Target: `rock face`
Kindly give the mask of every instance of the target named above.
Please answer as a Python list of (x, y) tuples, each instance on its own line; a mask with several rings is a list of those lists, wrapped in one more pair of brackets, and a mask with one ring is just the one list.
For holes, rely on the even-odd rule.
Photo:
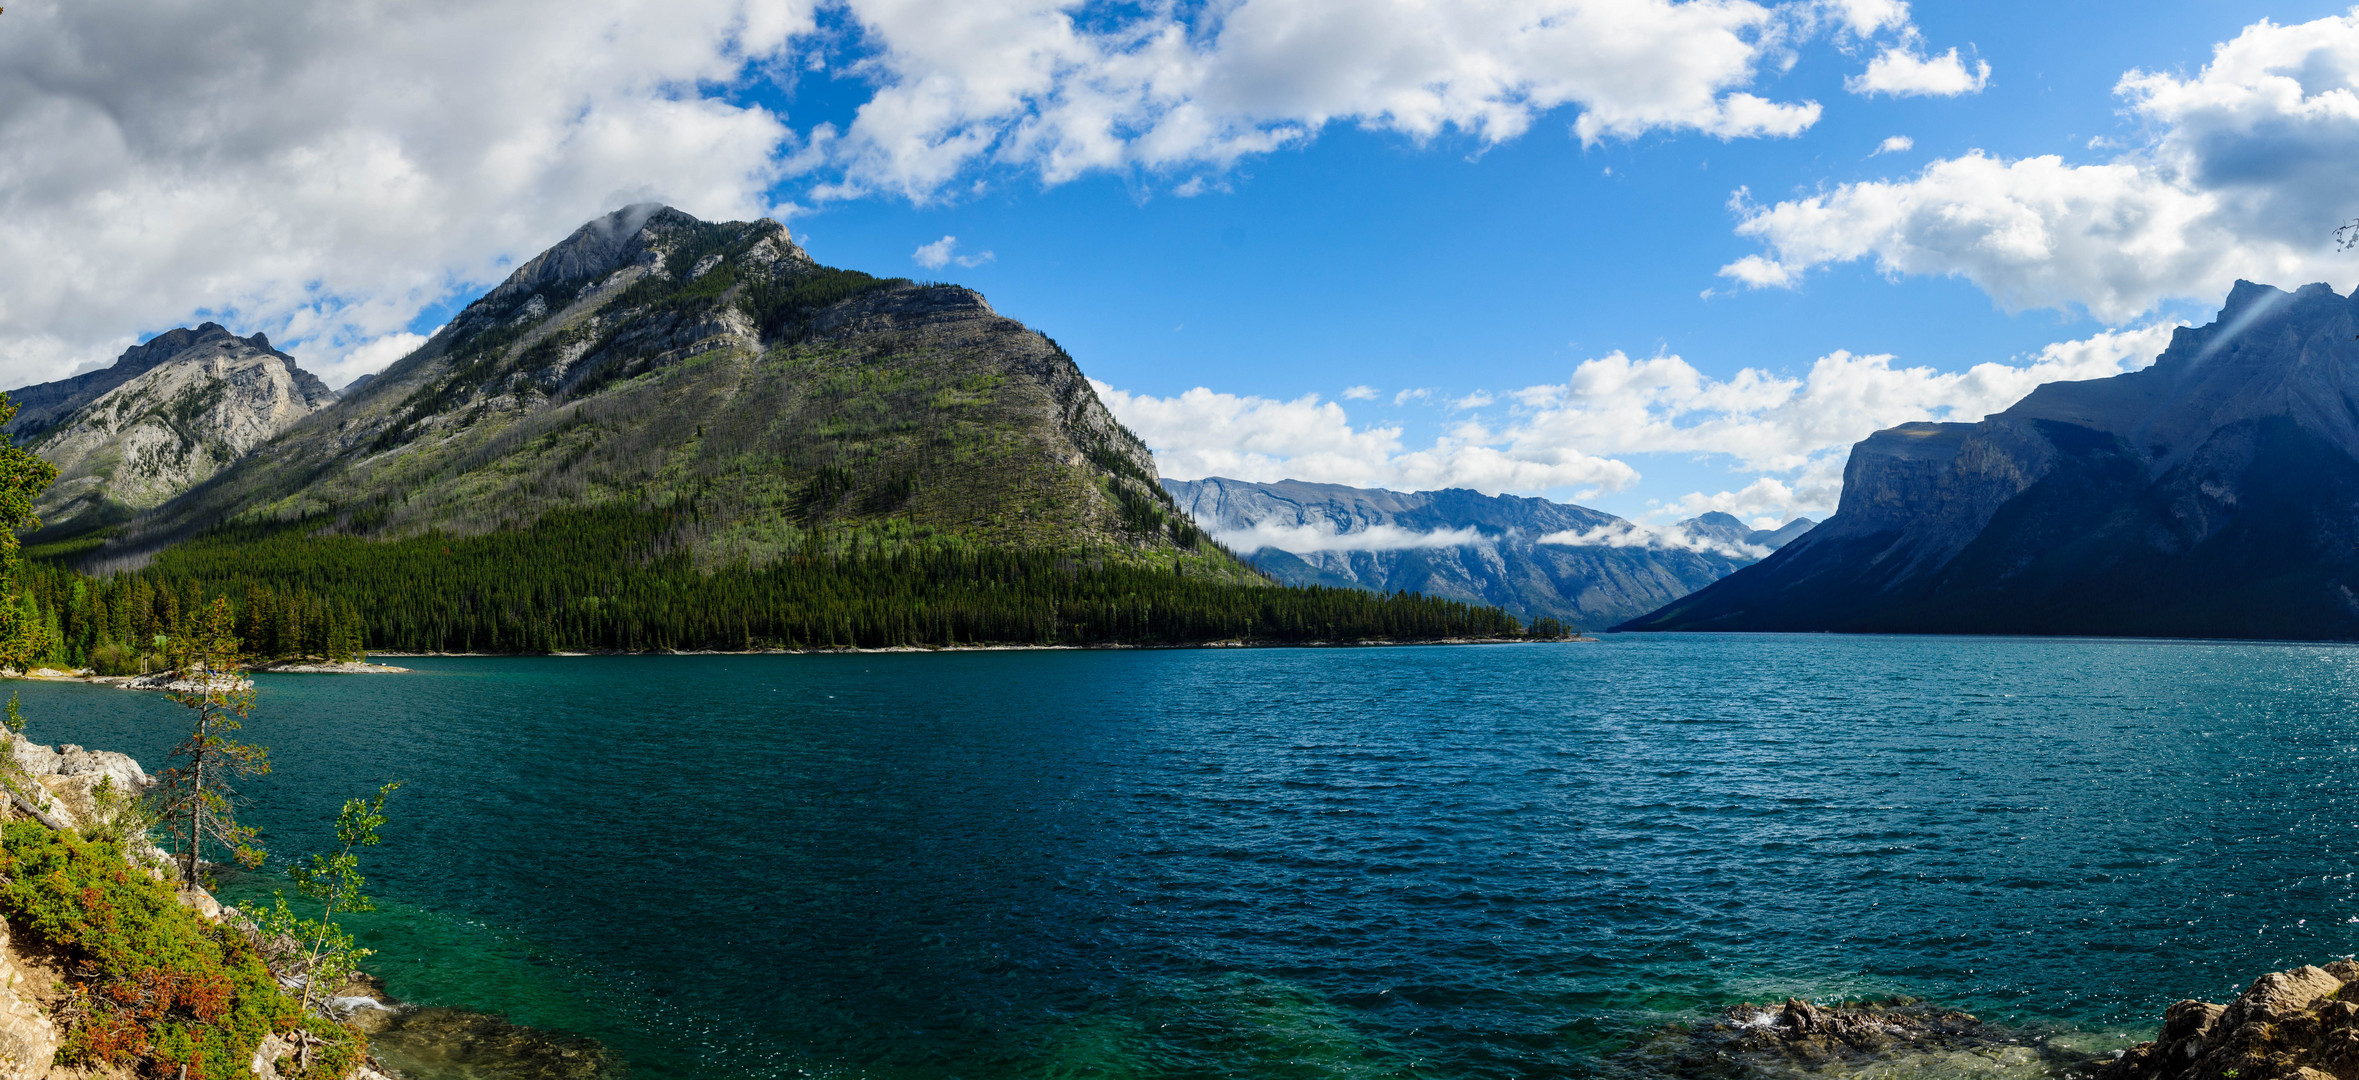
[(697, 513), (674, 541), (701, 561), (764, 564), (796, 549), (799, 529), (886, 521), (1000, 545), (1173, 549), (1193, 540), (1193, 528), (1168, 505), (1146, 448), (1105, 410), (1071, 358), (1047, 338), (995, 313), (978, 293), (820, 267), (773, 221), (707, 223), (665, 206), (633, 206), (589, 223), (468, 306), (424, 346), (294, 426), (208, 484), (138, 519), (91, 561), (98, 566), (125, 566), (175, 539), (225, 520), (299, 522), (375, 538), (437, 530), (464, 535), (529, 526), (550, 511), (613, 504), (652, 508), (694, 499)]
[(1390, 591), (1403, 590), (1497, 606), (1522, 617), (1549, 616), (1594, 629), (1649, 611), (1752, 563), (1811, 527), (1806, 518), (1774, 531), (1751, 530), (1730, 515), (1713, 513), (1655, 533), (1594, 509), (1533, 498), (1490, 496), (1463, 489), (1412, 493), (1290, 481), (1262, 484), (1211, 477), (1200, 481), (1163, 481), (1177, 504), (1217, 538), (1281, 581)]
[(2047, 385), (1980, 423), (1913, 423), (1876, 433), (1853, 448), (1838, 514), (1775, 556), (1627, 625), (1635, 629), (2018, 633), (2333, 639), (2359, 637), (2359, 310), (2324, 284), (2293, 293), (2240, 281), (2215, 323), (2182, 330), (2148, 369), (2107, 379)]
[(2310, 966), (2261, 976), (2230, 1005), (2183, 1000), (2166, 1010), (2163, 1029), (2156, 1041), (2132, 1048), (2096, 1075), (2096, 1080), (2344, 1080), (2359, 1076), (2359, 964), (2345, 959), (2322, 967)]
[(21, 405), (8, 433), (59, 468), (59, 479), (36, 504), (47, 537), (62, 537), (113, 524), (185, 492), (336, 398), (323, 384), (260, 334), (241, 339), (214, 322), (173, 330), (126, 352), (111, 369), (9, 392)]

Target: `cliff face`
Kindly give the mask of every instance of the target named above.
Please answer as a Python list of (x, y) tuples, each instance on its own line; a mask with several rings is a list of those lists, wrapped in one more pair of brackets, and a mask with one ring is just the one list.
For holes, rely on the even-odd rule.
[(1728, 514), (1710, 514), (1657, 534), (1594, 509), (1533, 498), (1490, 496), (1463, 489), (1410, 493), (1293, 481), (1261, 484), (1212, 477), (1201, 481), (1163, 481), (1180, 508), (1262, 570), (1287, 583), (1408, 591), (1496, 606), (1523, 617), (1547, 616), (1594, 628), (1649, 611), (1750, 563), (1809, 527), (1803, 520), (1775, 532), (1750, 530)]
[(947, 532), (998, 545), (1174, 549), (1192, 534), (1158, 488), (1148, 451), (1104, 409), (1070, 357), (1045, 337), (995, 313), (980, 295), (960, 287), (920, 285), (818, 266), (775, 221), (709, 223), (661, 206), (634, 206), (589, 223), (467, 307), (423, 347), (294, 426), (212, 483), (139, 519), (107, 552), (129, 558), (220, 521), (305, 521), (365, 536), (486, 532), (529, 525), (550, 510), (618, 502), (639, 507), (696, 501), (696, 526), (677, 543), (703, 560), (765, 563), (795, 547), (799, 529), (880, 526)]
[(1838, 514), (1776, 556), (1628, 625), (1632, 629), (1919, 631), (2325, 638), (2359, 637), (2359, 342), (2354, 342), (2354, 302), (2319, 284), (2292, 293), (2240, 282), (2212, 325), (2182, 329), (2152, 367), (2113, 378), (2043, 386), (2009, 409), (1976, 424), (1909, 424), (1877, 433), (1853, 448)]
[(334, 401), (333, 392), (260, 334), (241, 339), (213, 322), (194, 329), (175, 329), (125, 353), (111, 369), (12, 391), (21, 411), (9, 426), (13, 437), (59, 467), (59, 479), (35, 505), (49, 536), (67, 535), (118, 522), (162, 503), (204, 481), (304, 417)]

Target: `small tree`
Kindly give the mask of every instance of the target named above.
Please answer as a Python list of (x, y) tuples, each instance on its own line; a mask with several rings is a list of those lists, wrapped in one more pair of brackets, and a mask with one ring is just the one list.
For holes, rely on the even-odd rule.
[(277, 894), (275, 909), (261, 919), (265, 938), (292, 941), (296, 950), (291, 966), (300, 967), (304, 1008), (310, 1009), (316, 987), (340, 985), (374, 951), (358, 947), (355, 939), (334, 921), (335, 914), (375, 911), (374, 900), (363, 892), (366, 882), (359, 870), (358, 848), (380, 844), (378, 830), (388, 821), (383, 811), (386, 799), (401, 783), (386, 783), (372, 799), (351, 798), (344, 803), (336, 822), (337, 849), (331, 854), (312, 853), (307, 861), (290, 865), (286, 873), (302, 894), (324, 905), (319, 919), (298, 918), (289, 908), (283, 891)]
[(228, 848), (232, 856), (247, 866), (259, 866), (265, 855), (255, 844), (256, 831), (235, 822), (235, 779), (269, 772), (267, 749), (237, 742), (230, 737), (250, 712), (255, 695), (250, 682), (244, 680), (234, 621), (226, 600), (217, 598), (192, 629), (174, 639), (178, 683), (168, 696), (194, 713), (190, 734), (169, 753), (179, 763), (163, 773), (152, 815), (176, 841), (184, 881), (194, 887), (205, 844), (210, 841)]

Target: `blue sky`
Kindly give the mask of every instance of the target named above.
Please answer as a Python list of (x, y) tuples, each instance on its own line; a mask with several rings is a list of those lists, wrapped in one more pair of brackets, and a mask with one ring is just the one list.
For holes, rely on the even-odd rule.
[[(1831, 510), (1844, 446), (1875, 427), (1929, 417), (1976, 419), (2042, 378), (2098, 376), (2144, 363), (2177, 320), (2202, 321), (2232, 278), (2352, 280), (2325, 233), (2359, 208), (2340, 204), (2335, 155), (2359, 144), (2359, 108), (2342, 108), (2359, 73), (2359, 20), (2332, 3), (1669, 4), (1664, 0), (1504, 0), (1489, 7), (1610, 27), (1716, 11), (1742, 27), (1695, 30), (1636, 56), (1486, 31), (1451, 6), (1394, 0), (1351, 11), (1320, 0), (1148, 5), (995, 5), (896, 0), (803, 6), (702, 0), (693, 5), (491, 5), (494, 15), (422, 14), (406, 57), (381, 27), (208, 29), (218, 47), (269, 59), (302, 47), (327, 58), (274, 86), (177, 88), (93, 16), (55, 4), (12, 5), (0, 28), (0, 70), (114, 125), (114, 142), (91, 148), (0, 104), (0, 143), (88, 164), (112, 200), (43, 194), (71, 177), (0, 174), (0, 197), (36, 222), (11, 254), (65, 267), (66, 284), (1, 281), (0, 368), (20, 383), (105, 361), (130, 341), (202, 314), (273, 334), (336, 383), (389, 362), (497, 276), (601, 208), (653, 195), (704, 216), (780, 215), (823, 263), (969, 285), (1067, 347), (1178, 477), (1209, 471), (1410, 487), (1457, 484), (1554, 496), (1654, 520), (1713, 507), (1764, 520)], [(1745, 95), (1816, 114), (1794, 134), (1621, 91), (1733, 41), (1754, 50), (1739, 67), (1698, 76), (1706, 104)], [(190, 120), (250, 115), (253, 162), (322, 175), (260, 205), (260, 180), (216, 196), (191, 176), (226, 159), (238, 132), (187, 136)], [(1937, 61), (1951, 50), (1979, 88), (1912, 96), (1858, 92), (1857, 80), (1887, 51)], [(1444, 75), (1391, 70), (1434, 18), (1464, 33)], [(1437, 80), (1508, 68), (1508, 90), (1444, 89), (1427, 117), (1400, 105)], [(94, 85), (90, 50), (124, 52), (104, 60), (158, 81), (149, 94)], [(403, 96), (365, 78), (372, 64), (424, 66)], [(1127, 70), (1160, 56), (1169, 90), (1126, 91)], [(1126, 123), (1083, 131), (1093, 94), (1130, 110)], [(518, 67), (514, 79), (475, 83), (487, 56)], [(1258, 32), (1297, 51), (1257, 61)], [(1623, 119), (1585, 144), (1581, 117)], [(1173, 134), (1200, 111), (1213, 134)], [(2160, 79), (2116, 92), (2133, 69)], [(2241, 39), (2240, 68), (2214, 52)], [(2273, 72), (2301, 86), (2271, 97)]]

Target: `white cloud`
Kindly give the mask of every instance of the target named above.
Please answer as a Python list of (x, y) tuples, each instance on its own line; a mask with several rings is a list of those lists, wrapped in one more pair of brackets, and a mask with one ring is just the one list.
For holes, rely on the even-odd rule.
[(913, 261), (929, 269), (940, 269), (952, 264), (967, 268), (972, 268), (995, 260), (995, 254), (989, 250), (973, 255), (956, 254), (956, 237), (946, 234), (941, 240), (920, 246), (912, 254)]
[(1265, 547), (1301, 554), (1335, 551), (1383, 551), (1467, 546), (1480, 542), (1481, 534), (1474, 528), (1442, 529), (1420, 532), (1382, 523), (1349, 532), (1338, 532), (1332, 522), (1290, 525), (1262, 521), (1248, 529), (1215, 531), (1214, 538), (1239, 554), (1250, 554)]
[(1091, 381), (1107, 407), (1152, 448), (1163, 476), (1192, 479), (1214, 476), (1261, 482), (1289, 479), (1408, 490), (1467, 487), (1491, 493), (1569, 488), (1620, 489), (1636, 481), (1638, 473), (1627, 465), (1562, 448), (1536, 448), (1525, 454), (1445, 436), (1426, 449), (1406, 450), (1399, 426), (1355, 428), (1341, 405), (1309, 395), (1290, 401), (1220, 393), (1199, 387), (1167, 399), (1131, 393)]
[(1847, 79), (1845, 85), (1849, 92), (1863, 95), (1884, 94), (1897, 97), (1918, 96), (1956, 96), (1978, 93), (1988, 84), (1990, 64), (1978, 60), (1970, 69), (1955, 47), (1940, 55), (1929, 57), (1919, 56), (1911, 43), (1887, 48), (1872, 60), (1864, 73)]
[(1756, 528), (1771, 528), (1802, 516), (1823, 520), (1839, 502), (1843, 471), (1848, 455), (1848, 447), (1815, 455), (1791, 483), (1776, 477), (1758, 477), (1738, 490), (1713, 493), (1693, 492), (1665, 505), (1658, 506), (1646, 516), (1660, 520), (1680, 520), (1715, 511), (1752, 519)]
[(1452, 409), (1463, 411), (1481, 408), (1491, 405), (1495, 402), (1495, 398), (1488, 392), (1478, 390), (1463, 397), (1452, 400), (1449, 404)]
[(1374, 400), (1380, 396), (1378, 391), (1374, 388), (1366, 385), (1357, 385), (1344, 389), (1340, 396), (1347, 400)]
[(2007, 160), (1978, 152), (1934, 162), (1912, 178), (1858, 183), (1764, 207), (1740, 200), (1741, 234), (1761, 239), (1771, 254), (1748, 256), (1722, 269), (1723, 275), (1753, 287), (1791, 286), (1815, 266), (1872, 258), (1886, 274), (1964, 275), (2009, 309), (2078, 306), (2109, 322), (2126, 322), (2170, 299), (2217, 300), (2239, 276), (2288, 286), (2350, 274), (2348, 261), (2334, 258), (2326, 237), (2350, 213), (2349, 162), (2359, 155), (2359, 12), (2289, 27), (2260, 21), (2214, 49), (2213, 60), (2192, 77), (2131, 70), (2115, 87), (2133, 117), (2153, 133), (2147, 141), (2104, 162), (2071, 165), (2056, 155)]
[[(1576, 109), (1571, 130), (1585, 143), (1662, 132), (1693, 132), (1723, 139), (1792, 136), (1814, 125), (1822, 110), (1815, 101), (1775, 101), (1750, 91), (1763, 67), (1791, 64), (1793, 43), (1829, 25), (1839, 34), (1918, 39), (1904, 4), (1889, 0), (1817, 0), (1771, 5), (1741, 0), (1238, 0), (1212, 5), (1144, 5), (1132, 16), (1082, 19), (1068, 0), (847, 0), (845, 8), (880, 51), (854, 65), (880, 87), (844, 128), (823, 124), (806, 139), (797, 166), (821, 177), (824, 199), (884, 190), (922, 201), (954, 188), (969, 170), (994, 163), (1033, 168), (1052, 185), (1097, 170), (1224, 168), (1243, 157), (1302, 143), (1336, 122), (1427, 140), (1454, 130), (1489, 145), (1519, 137), (1553, 109)], [(1953, 55), (1916, 62), (1931, 72), (1960, 64)], [(1172, 189), (1184, 196), (1205, 190), (1202, 175)]]
[(1401, 390), (1394, 395), (1392, 403), (1397, 407), (1404, 405), (1411, 401), (1430, 400), (1437, 391), (1431, 388), (1414, 388)]
[(342, 387), (362, 375), (380, 371), (423, 345), (433, 335), (399, 332), (364, 342), (332, 360), (321, 360), (316, 355), (298, 358), (299, 364), (319, 376), (331, 387)]
[(1883, 30), (1903, 28), (1910, 25), (1908, 6), (1903, 0), (1828, 0), (1822, 6), (1852, 34), (1863, 36), (1871, 35)]
[(2176, 323), (2158, 323), (2054, 344), (2013, 363), (1983, 363), (1961, 372), (1895, 366), (1894, 357), (1836, 352), (1820, 358), (1800, 378), (1748, 367), (1725, 379), (1712, 378), (1673, 354), (1635, 360), (1620, 352), (1580, 363), (1565, 383), (1534, 385), (1513, 393), (1505, 424), (1459, 423), (1424, 450), (1404, 447), (1402, 427), (1354, 428), (1342, 405), (1308, 396), (1288, 402), (1195, 389), (1169, 399), (1132, 394), (1092, 381), (1107, 406), (1153, 449), (1163, 476), (1186, 479), (1220, 476), (1252, 481), (1292, 479), (1407, 490), (1466, 487), (1490, 493), (1629, 489), (1640, 474), (1618, 455), (1661, 453), (1722, 456), (1753, 477), (1736, 492), (1692, 493), (1659, 512), (1679, 518), (1715, 509), (1749, 517), (1830, 514), (1839, 496), (1842, 465), (1851, 445), (1882, 428), (1917, 420), (1974, 421), (2009, 406), (2042, 383), (2107, 377), (2146, 366), (2167, 344)]
[(1914, 145), (1913, 138), (1905, 135), (1895, 135), (1888, 137), (1881, 141), (1876, 150), (1871, 153), (1871, 157), (1883, 154), (1906, 152), (1913, 149)]
[(1638, 548), (1654, 550), (1684, 550), (1742, 559), (1756, 560), (1768, 556), (1771, 548), (1737, 543), (1691, 533), (1678, 527), (1654, 527), (1625, 520), (1621, 520), (1587, 530), (1554, 532), (1537, 537), (1536, 543), (1554, 546), (1577, 547)]
[(242, 334), (263, 328), (302, 357), (349, 354), (405, 326), (426, 306), (503, 276), (512, 260), (559, 240), (584, 220), (640, 197), (660, 197), (699, 215), (749, 217), (771, 210), (762, 194), (781, 174), (775, 153), (790, 132), (766, 109), (696, 95), (696, 84), (729, 82), (812, 25), (809, 3), (744, 0), (517, 0), (507, 3), (289, 4), (205, 1), (160, 5), (90, 2), (12, 4), (0, 42), (0, 279), (0, 381), (52, 379), (83, 360), (110, 359), (138, 332), (159, 330), (207, 311)]

